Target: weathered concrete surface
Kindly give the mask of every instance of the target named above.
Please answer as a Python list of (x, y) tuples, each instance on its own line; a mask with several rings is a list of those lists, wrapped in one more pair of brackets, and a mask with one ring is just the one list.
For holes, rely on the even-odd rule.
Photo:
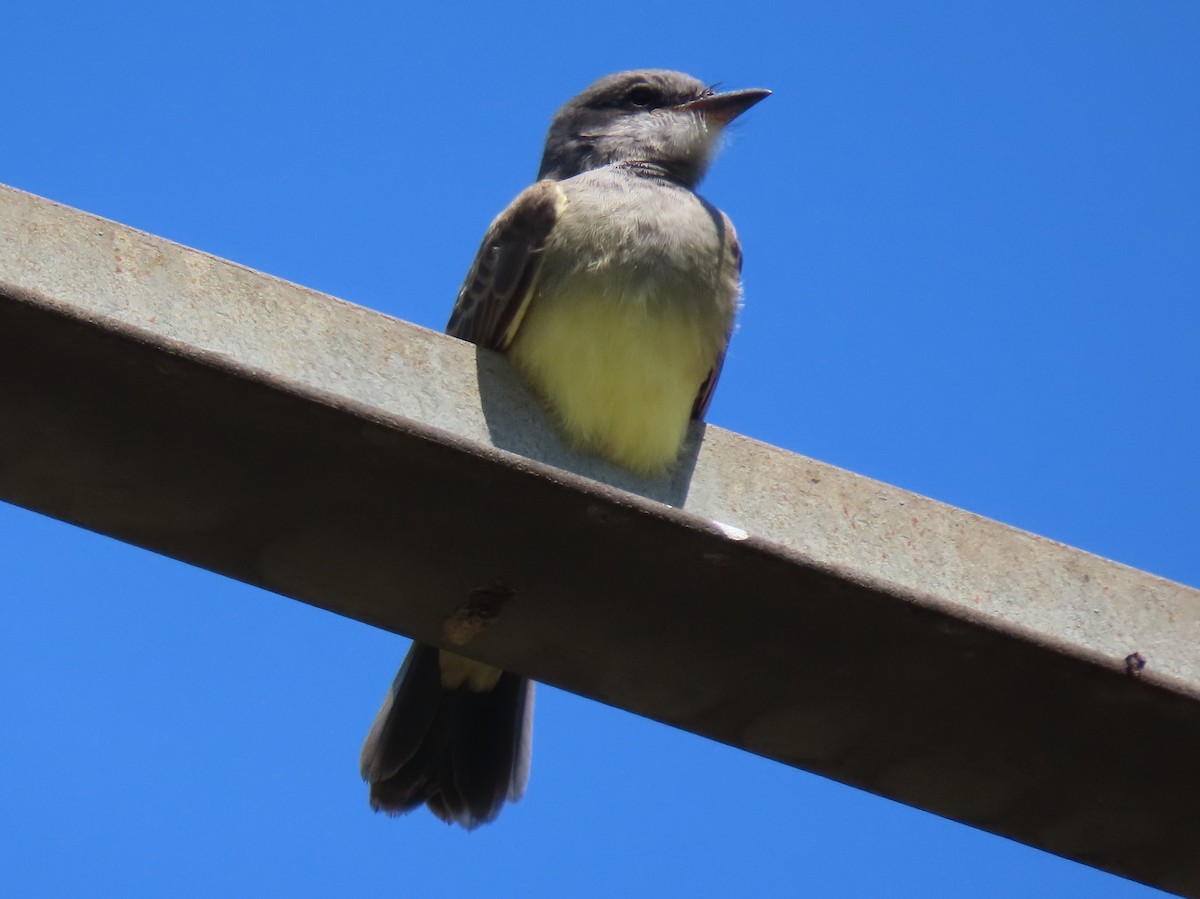
[(603, 701), (1168, 889), (1200, 894), (1200, 592), (713, 427), (696, 428), (685, 465), (668, 481), (644, 482), (564, 448), (500, 356), (12, 189), (0, 188), (0, 497), (317, 605), (495, 662)]

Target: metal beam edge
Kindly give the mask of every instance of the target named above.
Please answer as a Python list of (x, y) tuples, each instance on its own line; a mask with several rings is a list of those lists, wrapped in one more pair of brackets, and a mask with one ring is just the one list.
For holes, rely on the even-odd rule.
[(445, 645), (636, 712), (1168, 889), (1200, 893), (1200, 793), (1191, 774), (1200, 751), (1200, 592), (711, 426), (697, 426), (678, 472), (664, 481), (644, 482), (564, 447), (500, 356), (12, 189), (0, 192), (0, 497), (371, 623)]

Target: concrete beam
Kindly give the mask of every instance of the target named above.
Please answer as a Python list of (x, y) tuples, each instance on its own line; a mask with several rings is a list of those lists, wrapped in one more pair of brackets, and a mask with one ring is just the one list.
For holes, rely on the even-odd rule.
[(1179, 892), (1200, 894), (1200, 592), (717, 428), (696, 426), (681, 470), (668, 480), (647, 482), (565, 449), (499, 355), (14, 190), (0, 187), (0, 498), (363, 621), (461, 651), (573, 691), (1119, 874)]

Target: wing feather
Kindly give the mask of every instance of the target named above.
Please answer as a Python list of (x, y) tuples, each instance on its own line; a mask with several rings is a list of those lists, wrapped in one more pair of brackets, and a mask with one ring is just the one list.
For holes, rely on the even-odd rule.
[[(703, 420), (711, 401), (716, 385), (721, 373), (732, 332), (732, 327), (728, 333), (713, 366), (705, 380), (700, 387), (692, 409), (691, 418), (697, 421)], [(740, 292), (740, 279), (743, 263), (743, 256), (739, 240), (731, 221), (724, 213), (720, 213), (720, 219), (724, 250), (730, 257), (730, 263), (736, 267), (737, 279)]]
[(461, 288), (446, 329), (449, 334), (490, 349), (505, 350), (512, 339), (531, 295), (545, 245), (567, 199), (562, 189), (555, 181), (543, 180), (526, 189), (498, 216), (489, 229)]

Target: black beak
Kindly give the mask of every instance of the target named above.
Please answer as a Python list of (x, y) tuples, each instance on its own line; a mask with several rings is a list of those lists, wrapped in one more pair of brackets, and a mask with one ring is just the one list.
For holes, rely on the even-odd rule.
[(690, 111), (698, 113), (706, 120), (720, 126), (724, 126), (772, 93), (768, 89), (746, 89), (715, 94), (681, 104), (673, 108), (682, 111)]

